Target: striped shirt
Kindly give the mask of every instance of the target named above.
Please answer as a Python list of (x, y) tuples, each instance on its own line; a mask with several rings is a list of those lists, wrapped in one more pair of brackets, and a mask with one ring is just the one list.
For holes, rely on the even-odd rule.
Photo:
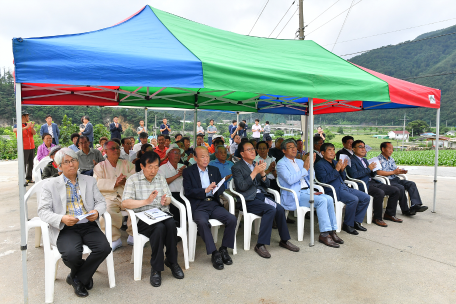
[[(78, 181), (78, 177), (76, 177), (76, 182), (74, 185), (66, 176), (62, 175), (65, 183), (66, 189), (67, 204), (66, 202), (66, 215), (70, 215), (75, 217), (81, 215), (88, 213), (84, 206), (80, 193), (80, 190)], [(79, 223), (82, 221), (78, 222)]]
[(142, 171), (141, 171), (132, 175), (127, 179), (122, 197), (122, 202), (128, 199), (139, 200), (143, 200), (147, 199), (154, 190), (158, 190), (158, 194), (152, 203), (144, 206), (133, 209), (136, 212), (140, 212), (151, 209), (155, 208), (159, 208), (160, 210), (169, 212), (169, 206), (161, 206), (161, 197), (166, 193), (166, 197), (171, 197), (171, 193), (165, 178), (161, 175), (157, 174), (151, 182), (147, 180)]

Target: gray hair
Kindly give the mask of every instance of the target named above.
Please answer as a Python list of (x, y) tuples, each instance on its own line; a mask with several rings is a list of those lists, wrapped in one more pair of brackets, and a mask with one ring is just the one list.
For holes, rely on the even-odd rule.
[(218, 153), (220, 148), (225, 148), (223, 149), (227, 150), (225, 146), (223, 145), (219, 145), (215, 147), (215, 153)]
[(78, 157), (77, 155), (72, 149), (68, 148), (61, 148), (56, 154), (54, 158), (54, 162), (58, 165), (60, 166), (63, 162), (65, 155), (66, 155), (74, 159), (77, 159), (78, 161)]
[(109, 144), (110, 143), (114, 143), (118, 145), (118, 144), (117, 142), (113, 140), (108, 140), (110, 141), (106, 141), (103, 145), (103, 149), (104, 149), (106, 150)]
[(297, 144), (295, 140), (291, 138), (284, 140), (281, 145), (281, 150), (286, 150), (287, 144), (292, 143), (293, 143), (296, 148), (297, 146)]

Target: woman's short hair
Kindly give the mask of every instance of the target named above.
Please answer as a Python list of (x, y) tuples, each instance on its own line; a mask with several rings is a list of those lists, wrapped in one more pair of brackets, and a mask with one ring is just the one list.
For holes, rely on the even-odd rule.
[(51, 134), (47, 133), (43, 133), (42, 138), (43, 141), (46, 136), (51, 136), (51, 138), (52, 138)]

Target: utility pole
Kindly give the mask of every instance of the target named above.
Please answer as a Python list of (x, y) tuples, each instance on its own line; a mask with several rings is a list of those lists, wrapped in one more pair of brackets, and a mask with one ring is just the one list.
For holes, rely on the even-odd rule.
[(185, 137), (184, 133), (185, 135), (185, 120), (186, 116), (185, 118), (186, 114), (186, 110), (184, 110), (183, 123), (182, 136)]
[(303, 0), (299, 0), (299, 36), (299, 40), (303, 40), (305, 39), (304, 32), (304, 23), (303, 6)]

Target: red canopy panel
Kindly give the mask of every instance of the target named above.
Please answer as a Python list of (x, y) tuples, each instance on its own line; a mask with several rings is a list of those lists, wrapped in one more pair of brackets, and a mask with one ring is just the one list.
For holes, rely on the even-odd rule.
[(58, 84), (25, 83), (24, 83), (22, 86), (22, 103), (32, 105), (56, 105), (79, 106), (118, 106), (118, 86), (89, 87), (87, 86), (77, 86)]
[(340, 113), (360, 111), (362, 110), (363, 102), (361, 101), (344, 101), (340, 100), (332, 101), (321, 99), (313, 98), (314, 106), (314, 115), (325, 114)]

